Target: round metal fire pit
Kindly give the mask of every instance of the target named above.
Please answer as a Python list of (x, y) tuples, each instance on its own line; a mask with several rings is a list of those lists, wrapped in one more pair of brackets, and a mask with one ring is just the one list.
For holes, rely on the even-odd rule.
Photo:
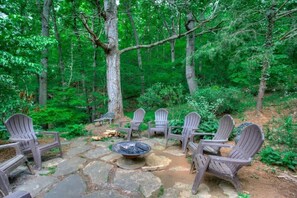
[(143, 155), (147, 153), (151, 150), (151, 147), (148, 145), (142, 142), (132, 141), (126, 141), (124, 142), (120, 142), (115, 144), (112, 149), (113, 151), (118, 153), (122, 155), (127, 158), (135, 158), (141, 155)]

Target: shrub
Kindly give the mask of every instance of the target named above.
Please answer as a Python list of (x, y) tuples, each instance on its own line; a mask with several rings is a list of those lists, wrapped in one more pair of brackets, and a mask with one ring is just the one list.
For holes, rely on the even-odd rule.
[(181, 104), (184, 100), (184, 94), (183, 96), (184, 89), (182, 85), (174, 86), (169, 85), (165, 85), (161, 83), (156, 83), (151, 87), (147, 89), (145, 93), (141, 95), (138, 99), (139, 105), (145, 109), (149, 110), (153, 110), (158, 108), (165, 107), (173, 106), (179, 104)]
[(297, 145), (297, 124), (295, 123), (292, 115), (290, 115), (285, 117), (277, 119), (273, 119), (269, 127), (266, 127), (266, 138), (269, 142), (269, 144), (274, 146), (269, 146), (262, 150), (260, 154), (261, 158), (261, 161), (267, 164), (276, 165), (286, 167), (292, 170), (295, 170), (297, 166), (297, 155), (296, 151)]
[(238, 112), (243, 111), (246, 105), (243, 104), (242, 101), (244, 99), (246, 104), (248, 101), (248, 103), (252, 101), (252, 96), (247, 94), (243, 92), (239, 89), (233, 87), (229, 88), (215, 86), (211, 87), (199, 89), (198, 89), (196, 93), (192, 96), (192, 99), (199, 103), (205, 103), (210, 106), (207, 108), (213, 108), (211, 111), (217, 115), (220, 115), (224, 113)]
[(74, 124), (72, 125), (67, 125), (66, 127), (60, 128), (55, 128), (56, 131), (61, 132), (61, 134), (60, 136), (67, 139), (71, 139), (76, 137), (83, 136), (87, 134), (87, 130), (85, 129), (83, 124)]
[(193, 99), (193, 97), (188, 97), (187, 99), (187, 103), (191, 110), (193, 111), (193, 110), (197, 112), (201, 117), (201, 121), (199, 127), (199, 131), (208, 132), (216, 132), (217, 130), (218, 125), (218, 121), (215, 114), (216, 114), (218, 106), (221, 104), (222, 100), (218, 99), (216, 102), (212, 103), (212, 104), (207, 101), (205, 97), (201, 96), (200, 95), (199, 100)]
[(278, 119), (273, 119), (270, 127), (266, 127), (266, 137), (270, 142), (273, 145), (277, 145), (283, 149), (284, 150), (291, 150), (296, 152), (297, 146), (297, 125), (294, 121), (292, 116), (289, 116)]
[(269, 147), (267, 147), (261, 151), (260, 155), (261, 157), (261, 161), (265, 163), (270, 165), (274, 165), (283, 166), (288, 168), (294, 171), (296, 169), (297, 165), (297, 153), (290, 151), (284, 151), (282, 152), (278, 150), (272, 149), (274, 148), (267, 146)]
[(76, 124), (83, 123), (87, 121), (87, 115), (84, 108), (80, 108), (85, 106), (84, 100), (77, 96), (75, 88), (70, 88), (63, 90), (57, 88), (50, 91), (53, 97), (50, 101), (49, 99), (47, 106), (40, 108), (36, 108), (29, 112), (30, 115), (34, 121), (34, 124), (42, 125), (43, 126), (47, 125), (46, 128), (64, 127), (67, 125), (71, 125)]

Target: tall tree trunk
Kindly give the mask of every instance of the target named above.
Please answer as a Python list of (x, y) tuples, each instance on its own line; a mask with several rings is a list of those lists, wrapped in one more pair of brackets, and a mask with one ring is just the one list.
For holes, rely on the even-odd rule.
[[(97, 88), (96, 84), (97, 80), (97, 48), (95, 44), (93, 44), (93, 75), (92, 92), (92, 121), (95, 119), (96, 115), (96, 98), (94, 93), (95, 93)], [(92, 21), (92, 28), (94, 29), (95, 18), (93, 18)]]
[(122, 97), (120, 77), (120, 56), (118, 48), (118, 26), (117, 9), (116, 0), (104, 0), (104, 9), (106, 13), (106, 17), (105, 24), (106, 34), (108, 39), (109, 49), (105, 51), (106, 55), (107, 69), (107, 89), (109, 101), (108, 102), (108, 112), (114, 112), (117, 118), (123, 116), (123, 110)]
[(58, 64), (60, 71), (61, 84), (63, 88), (65, 85), (65, 67), (63, 59), (63, 55), (62, 46), (60, 35), (57, 24), (55, 8), (54, 7), (54, 0), (53, 0), (52, 5), (52, 15), (54, 28), (55, 34), (56, 39), (58, 43)]
[[(195, 63), (194, 59), (195, 45), (195, 33), (193, 32), (187, 35), (186, 54), (186, 78), (189, 90), (191, 95), (196, 91), (198, 87), (196, 78), (195, 73)], [(195, 26), (195, 20), (193, 15), (191, 11), (190, 13), (187, 14), (187, 18), (186, 29), (189, 30), (193, 29)]]
[[(145, 78), (142, 64), (141, 49), (137, 49), (138, 65), (139, 68), (141, 73), (141, 92), (143, 95), (145, 87), (145, 82), (144, 80)], [(131, 12), (129, 6), (127, 9), (127, 14), (130, 21), (132, 27), (135, 40), (137, 46), (138, 44), (139, 46), (139, 38), (135, 25)]]
[[(48, 50), (46, 47), (42, 52), (42, 57), (41, 62), (43, 66), (43, 69), (40, 75), (39, 76), (39, 104), (42, 105), (46, 105), (47, 101), (47, 79), (48, 59)], [(42, 12), (42, 36), (47, 37), (49, 37), (49, 16), (50, 12), (51, 0), (44, 0), (44, 2)]]
[(273, 4), (269, 10), (268, 9), (266, 13), (267, 23), (267, 27), (265, 45), (265, 53), (263, 58), (261, 75), (260, 82), (257, 99), (257, 105), (256, 107), (258, 112), (261, 112), (263, 108), (263, 101), (266, 88), (267, 88), (266, 85), (269, 74), (268, 75), (268, 70), (270, 66), (270, 61), (272, 53), (271, 49), (273, 45), (273, 31), (275, 22), (276, 12), (275, 5), (273, 2)]

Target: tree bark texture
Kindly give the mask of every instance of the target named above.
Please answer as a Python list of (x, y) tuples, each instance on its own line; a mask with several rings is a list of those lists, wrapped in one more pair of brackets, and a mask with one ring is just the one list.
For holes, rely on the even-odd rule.
[[(42, 105), (46, 105), (47, 101), (47, 79), (48, 59), (48, 50), (46, 47), (42, 52), (42, 57), (41, 62), (43, 66), (43, 69), (40, 75), (39, 76), (39, 104)], [(44, 2), (42, 12), (42, 36), (47, 37), (49, 37), (49, 21), (50, 9), (52, 2), (51, 0), (44, 0)]]
[(263, 108), (263, 102), (265, 91), (267, 87), (266, 86), (267, 80), (269, 76), (268, 70), (270, 66), (270, 58), (272, 54), (271, 49), (271, 48), (273, 45), (273, 31), (275, 22), (276, 12), (275, 7), (273, 4), (272, 7), (266, 12), (267, 24), (266, 38), (265, 45), (265, 53), (263, 59), (262, 66), (262, 70), (261, 75), (260, 82), (257, 99), (257, 105), (256, 107), (258, 112), (261, 112)]
[(115, 112), (116, 118), (123, 117), (123, 110), (122, 97), (120, 77), (120, 56), (118, 48), (118, 26), (117, 9), (116, 0), (104, 0), (104, 9), (106, 13), (105, 29), (108, 40), (109, 49), (106, 53), (107, 71), (107, 89), (109, 101), (108, 102), (108, 112)]
[[(193, 32), (187, 35), (186, 54), (186, 78), (189, 90), (191, 95), (195, 94), (194, 93), (197, 89), (198, 88), (197, 81), (195, 74), (195, 63), (194, 59), (195, 45), (195, 33)], [(186, 29), (188, 30), (192, 30), (195, 26), (195, 20), (193, 15), (191, 12), (187, 14), (187, 18)]]
[[(142, 63), (141, 50), (139, 49), (137, 49), (138, 65), (139, 69), (141, 73), (141, 78), (140, 76), (141, 84), (141, 92), (143, 95), (145, 88), (145, 83), (144, 79), (145, 79)], [(138, 46), (139, 44), (139, 38), (134, 21), (129, 7), (127, 9), (127, 14), (131, 24), (135, 40), (136, 45)]]

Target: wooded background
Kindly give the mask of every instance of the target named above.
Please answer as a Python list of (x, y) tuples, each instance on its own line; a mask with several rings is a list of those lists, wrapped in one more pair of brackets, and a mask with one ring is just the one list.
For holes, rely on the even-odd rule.
[[(0, 105), (2, 121), (15, 112), (22, 112), (32, 115), (37, 121), (61, 123), (86, 123), (108, 111), (115, 112), (117, 117), (123, 116), (123, 111), (132, 111), (141, 106), (157, 108), (159, 103), (165, 107), (190, 102), (185, 96), (194, 96), (198, 92), (209, 93), (213, 90), (220, 90), (231, 95), (246, 97), (245, 93), (255, 98), (258, 111), (262, 110), (264, 93), (279, 93), (284, 97), (296, 92), (297, 54), (297, 0), (266, 1), (262, 0), (241, 1), (237, 0), (194, 1), (176, 0), (87, 0), (43, 0), (32, 1), (24, 0), (0, 0), (0, 95), (1, 101)], [(158, 88), (163, 98), (153, 98)]]

